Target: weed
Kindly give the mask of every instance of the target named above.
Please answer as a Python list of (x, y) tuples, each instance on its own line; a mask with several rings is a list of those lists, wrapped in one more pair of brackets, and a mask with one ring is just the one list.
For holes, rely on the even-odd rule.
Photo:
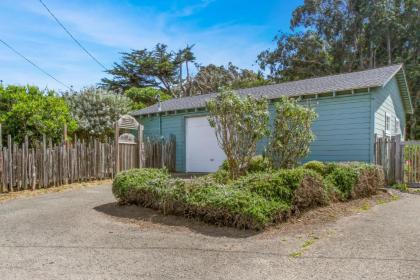
[(290, 257), (296, 258), (302, 256), (302, 252), (301, 251), (297, 251), (297, 252), (290, 253), (289, 256)]
[(359, 209), (362, 211), (368, 211), (371, 207), (369, 203), (368, 202), (364, 202), (363, 204)]

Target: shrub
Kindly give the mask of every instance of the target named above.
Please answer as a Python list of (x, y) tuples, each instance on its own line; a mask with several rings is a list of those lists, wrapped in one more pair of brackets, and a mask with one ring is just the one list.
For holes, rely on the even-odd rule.
[(357, 184), (353, 187), (353, 198), (357, 198), (366, 197), (373, 195), (381, 188), (385, 187), (385, 177), (384, 172), (382, 167), (376, 165), (360, 164), (355, 166), (358, 173), (358, 180)]
[(318, 206), (328, 205), (330, 200), (328, 190), (326, 189), (321, 176), (305, 176), (300, 184), (293, 194), (293, 203), (295, 210), (299, 210), (311, 208)]
[(302, 166), (306, 169), (310, 169), (313, 170), (322, 175), (325, 175), (326, 171), (326, 167), (327, 167), (323, 162), (317, 161), (310, 161), (306, 163)]
[(209, 115), (208, 119), (210, 126), (215, 129), (215, 134), (219, 145), (223, 150), (226, 156), (229, 167), (228, 172), (233, 180), (244, 174), (248, 169), (251, 158), (255, 155), (257, 143), (268, 133), (268, 123), (269, 119), (268, 108), (268, 103), (266, 98), (256, 98), (251, 96), (241, 97), (236, 92), (228, 90), (224, 90), (213, 99), (207, 100), (206, 107)]
[(272, 200), (268, 200), (257, 194), (252, 192), (224, 186), (213, 186), (205, 188), (197, 188), (192, 191), (187, 198), (186, 202), (188, 206), (186, 211), (188, 216), (199, 217), (203, 221), (221, 225), (229, 225), (239, 228), (262, 229), (268, 224), (281, 220), (286, 216), (290, 208), (290, 206), (280, 201)]
[(328, 196), (326, 191), (324, 188), (322, 177), (314, 171), (301, 168), (295, 168), (297, 169), (281, 170), (270, 172), (262, 172), (249, 174), (235, 181), (234, 184), (237, 188), (245, 189), (258, 194), (269, 200), (272, 199), (285, 202), (296, 210), (302, 209), (315, 206), (328, 204)]
[(395, 184), (391, 187), (398, 190), (402, 192), (408, 192), (409, 186), (407, 184), (403, 183), (397, 183), (399, 184)]
[(136, 203), (141, 195), (147, 193), (155, 197), (149, 200), (158, 200), (162, 194), (162, 190), (167, 184), (170, 178), (170, 176), (166, 170), (145, 168), (143, 169), (133, 169), (119, 173), (114, 180), (112, 186), (113, 195), (118, 199), (120, 203)]
[(230, 180), (227, 171), (222, 168), (216, 173), (190, 180), (172, 179), (166, 170), (152, 169), (136, 169), (119, 173), (113, 183), (113, 193), (121, 203), (131, 203), (159, 210), (166, 214), (173, 214), (198, 218), (206, 222), (243, 228), (261, 229), (273, 223), (284, 220), (290, 215), (308, 208), (329, 204), (330, 199), (337, 197), (342, 200), (372, 195), (379, 187), (383, 187), (384, 181), (383, 170), (377, 166), (353, 163), (351, 164), (328, 164), (325, 169), (331, 172), (324, 177), (310, 168), (302, 168), (275, 170), (260, 172), (251, 172), (235, 180)]
[(344, 166), (336, 166), (330, 174), (326, 178), (326, 184), (331, 184), (336, 187), (337, 192), (340, 200), (346, 200), (351, 198), (353, 187), (357, 183), (358, 177), (357, 171), (348, 166), (342, 165)]
[(309, 152), (310, 143), (315, 139), (311, 129), (312, 122), (317, 118), (317, 115), (313, 109), (299, 105), (297, 101), (283, 96), (279, 100), (275, 105), (276, 112), (276, 116), (274, 120), (274, 124), (269, 141), (268, 150), (268, 155), (272, 163), (275, 168), (290, 168), (295, 167), (299, 160), (305, 157)]
[(226, 169), (222, 169), (222, 168), (220, 169), (214, 173), (209, 175), (211, 177), (218, 183), (222, 184), (226, 184), (230, 182), (231, 181), (229, 173)]
[(272, 169), (271, 164), (268, 158), (258, 155), (259, 156), (254, 156), (250, 161), (248, 170), (247, 171), (248, 173), (257, 172), (266, 172)]
[(363, 163), (353, 162), (347, 163), (329, 163), (326, 165), (325, 172), (326, 175), (325, 180), (326, 187), (332, 195), (336, 195), (338, 199), (343, 200), (365, 197), (375, 194), (379, 188), (384, 187), (385, 183), (384, 173), (382, 167)]
[(233, 184), (238, 188), (245, 189), (258, 194), (268, 199), (284, 200), (290, 203), (292, 201), (293, 191), (298, 188), (306, 173), (311, 173), (310, 171), (299, 168), (295, 169), (287, 170), (279, 170), (271, 172), (263, 172), (251, 173), (236, 180)]
[[(260, 172), (265, 172), (271, 170), (272, 168), (271, 164), (268, 158), (259, 155), (252, 157), (249, 163), (247, 173)], [(222, 164), (219, 169), (219, 170), (223, 170), (228, 171), (229, 167), (228, 162), (227, 160), (224, 160)]]

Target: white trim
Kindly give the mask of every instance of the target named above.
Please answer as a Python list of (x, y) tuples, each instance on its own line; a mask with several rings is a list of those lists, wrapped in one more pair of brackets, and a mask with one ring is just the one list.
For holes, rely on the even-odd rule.
[[(391, 133), (391, 114), (388, 114), (386, 111), (385, 114), (385, 125), (384, 123), (385, 129), (385, 133), (388, 135), (392, 134)], [(388, 119), (389, 117), (389, 121)]]

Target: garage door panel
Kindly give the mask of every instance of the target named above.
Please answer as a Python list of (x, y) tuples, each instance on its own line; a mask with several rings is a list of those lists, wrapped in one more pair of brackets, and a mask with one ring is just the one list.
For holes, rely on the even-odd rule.
[(187, 172), (216, 172), (226, 157), (224, 153), (218, 145), (214, 130), (208, 123), (207, 117), (186, 118), (186, 162)]

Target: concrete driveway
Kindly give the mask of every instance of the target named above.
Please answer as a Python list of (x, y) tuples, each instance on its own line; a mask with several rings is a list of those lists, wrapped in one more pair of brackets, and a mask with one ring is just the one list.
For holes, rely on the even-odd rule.
[(17, 279), (239, 279), (420, 279), (420, 195), (404, 195), (400, 200), (376, 206), (368, 211), (340, 219), (336, 222), (300, 233), (282, 232), (256, 233), (209, 226), (196, 222), (185, 224), (184, 218), (163, 217), (152, 211), (132, 206), (121, 208), (117, 207), (109, 186), (100, 186), (92, 188), (81, 189), (0, 203), (0, 280)]

